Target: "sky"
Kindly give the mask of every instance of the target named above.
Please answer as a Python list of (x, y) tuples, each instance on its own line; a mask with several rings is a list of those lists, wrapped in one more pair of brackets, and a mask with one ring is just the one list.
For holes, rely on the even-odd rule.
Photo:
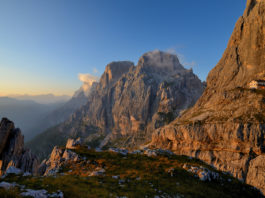
[(0, 96), (14, 94), (40, 94), (71, 95), (83, 84), (77, 77), (88, 73), (99, 77), (104, 71), (106, 65), (111, 61), (126, 60), (134, 61), (136, 65), (140, 56), (145, 52), (157, 49), (177, 53), (183, 65), (187, 68), (193, 68), (194, 73), (198, 75), (201, 80), (205, 80), (209, 71), (216, 65), (225, 49), (230, 36), (237, 20), (243, 13), (246, 4), (246, 0), (191, 0), (187, 1), (179, 0), (37, 0), (0, 0)]

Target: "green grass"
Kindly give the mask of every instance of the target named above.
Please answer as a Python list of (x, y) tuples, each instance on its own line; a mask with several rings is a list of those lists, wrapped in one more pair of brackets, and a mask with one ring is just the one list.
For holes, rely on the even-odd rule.
[[(84, 197), (115, 197), (119, 196), (136, 197), (153, 197), (156, 195), (167, 195), (167, 197), (173, 197), (177, 195), (182, 195), (189, 198), (204, 197), (220, 197), (224, 198), (235, 197), (262, 197), (259, 193), (250, 186), (243, 184), (239, 181), (225, 174), (219, 173), (223, 179), (219, 181), (205, 182), (201, 181), (191, 173), (182, 168), (184, 163), (194, 166), (203, 166), (214, 171), (212, 167), (207, 165), (199, 160), (182, 156), (172, 155), (164, 156), (148, 157), (144, 155), (134, 154), (130, 154), (126, 156), (111, 152), (96, 152), (82, 147), (75, 151), (81, 156), (87, 159), (68, 164), (61, 169), (61, 173), (65, 173), (65, 175), (59, 175), (55, 177), (24, 177), (11, 175), (4, 179), (6, 182), (15, 182), (19, 184), (26, 185), (26, 188), (35, 189), (45, 189), (51, 193), (59, 190), (63, 191), (65, 198)], [(105, 176), (98, 176), (94, 177), (88, 176), (90, 172), (97, 167), (106, 169)], [(168, 172), (169, 168), (174, 168), (172, 177)], [(115, 175), (118, 175), (120, 179), (111, 178)], [(118, 184), (121, 178), (125, 183)], [(10, 190), (10, 197), (15, 197)], [(231, 182), (227, 181), (231, 178)], [(72, 170), (72, 172), (67, 171)]]
[(3, 198), (21, 198), (19, 190), (16, 188), (12, 188), (8, 190), (7, 190), (0, 188), (0, 197)]

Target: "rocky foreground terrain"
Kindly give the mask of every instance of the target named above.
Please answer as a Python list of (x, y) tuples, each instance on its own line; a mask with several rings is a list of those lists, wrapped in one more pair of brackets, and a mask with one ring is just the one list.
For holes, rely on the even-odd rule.
[(169, 149), (178, 154), (191, 156), (202, 160), (215, 167), (220, 170), (228, 172), (243, 181), (256, 187), (265, 193), (265, 113), (265, 94), (264, 90), (252, 90), (248, 88), (248, 83), (253, 80), (265, 78), (265, 1), (259, 0), (248, 0), (246, 9), (243, 15), (237, 22), (233, 33), (229, 41), (227, 48), (218, 64), (209, 74), (207, 78), (207, 86), (202, 96), (194, 106), (186, 111), (183, 115), (172, 122), (168, 125), (159, 129), (154, 133), (151, 144), (153, 147)]
[(156, 50), (145, 54), (140, 58), (136, 67), (133, 63), (127, 61), (113, 62), (107, 65), (105, 71), (101, 77), (98, 84), (88, 97), (87, 103), (74, 113), (69, 119), (45, 132), (34, 139), (28, 145), (32, 150), (42, 156), (47, 156), (55, 145), (61, 145), (65, 143), (68, 137), (82, 137), (86, 143), (93, 147), (114, 146), (124, 146), (133, 148), (151, 141), (152, 132), (156, 129), (167, 124), (179, 115), (181, 111), (193, 105), (201, 95), (204, 89), (204, 86), (197, 76), (190, 70), (185, 69), (180, 63), (176, 55), (174, 55)]
[(18, 172), (7, 173), (0, 180), (0, 197), (34, 197), (38, 198), (55, 197), (61, 198), (86, 197), (153, 197), (157, 198), (162, 197), (220, 197), (263, 197), (258, 190), (230, 176), (219, 171), (197, 159), (184, 156), (178, 156), (167, 150), (157, 149), (153, 150), (146, 148), (141, 150), (129, 151), (125, 149), (111, 148), (106, 151), (98, 149), (95, 150), (82, 145), (81, 139), (77, 140), (69, 139), (65, 147), (54, 147), (49, 159), (43, 161), (39, 167), (37, 176)]

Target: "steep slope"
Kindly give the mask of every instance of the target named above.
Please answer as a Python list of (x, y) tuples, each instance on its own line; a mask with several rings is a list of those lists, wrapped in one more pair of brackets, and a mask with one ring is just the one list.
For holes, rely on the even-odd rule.
[(113, 69), (110, 75), (108, 66), (102, 77), (96, 91), (92, 95), (87, 105), (74, 115), (70, 121), (69, 125), (75, 124), (75, 128), (72, 128), (74, 135), (83, 137), (87, 135), (87, 130), (82, 130), (78, 124), (83, 122), (85, 126), (95, 126), (104, 134), (109, 134), (102, 144), (116, 142), (120, 146), (136, 146), (148, 141), (150, 134), (153, 129), (163, 125), (178, 115), (179, 112), (194, 103), (201, 94), (203, 89), (200, 80), (195, 76), (191, 70), (185, 70), (176, 57), (177, 56), (158, 51), (155, 51), (144, 54), (139, 61), (137, 67), (131, 67), (128, 72), (115, 81), (112, 81), (112, 76), (117, 72)]
[[(75, 128), (79, 130), (80, 128), (87, 133), (93, 132), (94, 135), (97, 131), (94, 126), (90, 126), (86, 127), (81, 123), (76, 122), (71, 123), (72, 119), (76, 117), (81, 117), (80, 112), (81, 110), (77, 111), (75, 108), (76, 113), (69, 119), (63, 123), (53, 127), (47, 130), (40, 134), (31, 141), (27, 143), (27, 146), (31, 148), (42, 158), (49, 154), (55, 145), (64, 145), (66, 140), (70, 136), (74, 136), (73, 132), (69, 131), (75, 129)], [(107, 65), (105, 73), (101, 76), (100, 83), (93, 83), (90, 91), (85, 94), (81, 89), (76, 92), (73, 97), (71, 101), (68, 101), (72, 104), (76, 104), (80, 107), (86, 103), (89, 105), (91, 100), (95, 100), (95, 104), (98, 102), (98, 98), (92, 97), (97, 92), (105, 92), (120, 78), (122, 74), (128, 72), (129, 68), (133, 66), (133, 63), (125, 61), (119, 62), (113, 62)], [(52, 118), (54, 118), (53, 116), (56, 115), (60, 116), (65, 109), (70, 108), (66, 103), (65, 108), (56, 113), (52, 116), (47, 118), (49, 121), (54, 122)], [(101, 137), (100, 133), (95, 137), (96, 139), (99, 135)], [(71, 109), (71, 114), (72, 114), (74, 109)], [(57, 116), (56, 117), (55, 121), (57, 120)], [(84, 109), (85, 107), (81, 108)], [(82, 103), (82, 105), (79, 104)]]
[(152, 145), (156, 147), (161, 147), (170, 149), (179, 154), (183, 154), (199, 158), (216, 167), (221, 170), (229, 172), (235, 176), (260, 189), (265, 193), (265, 142), (264, 138), (265, 130), (265, 94), (264, 90), (252, 90), (248, 88), (248, 83), (253, 80), (258, 79), (265, 79), (265, 73), (265, 1), (259, 0), (248, 0), (245, 12), (242, 17), (239, 18), (222, 58), (216, 66), (209, 74), (207, 78), (207, 87), (202, 96), (195, 105), (195, 106), (184, 113), (181, 118), (177, 119), (167, 126), (157, 130), (152, 137)]
[[(82, 137), (86, 142), (92, 146), (110, 146), (110, 145), (130, 147), (136, 147), (151, 140), (151, 135), (153, 130), (168, 123), (178, 116), (181, 110), (185, 109), (193, 105), (200, 96), (203, 91), (203, 85), (196, 75), (190, 70), (185, 69), (179, 62), (177, 56), (159, 51), (145, 53), (140, 59), (136, 67), (130, 62), (115, 62), (108, 64), (94, 92), (89, 96), (88, 103), (79, 110), (73, 114), (71, 118), (48, 133), (52, 133), (61, 134), (60, 137)], [(49, 149), (53, 149), (51, 145)]]

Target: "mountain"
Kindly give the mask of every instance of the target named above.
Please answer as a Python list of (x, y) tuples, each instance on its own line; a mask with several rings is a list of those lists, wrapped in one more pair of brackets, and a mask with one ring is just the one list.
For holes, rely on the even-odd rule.
[(90, 87), (86, 86), (83, 90), (83, 86), (75, 92), (72, 98), (63, 104), (56, 108), (51, 111), (43, 117), (41, 121), (40, 121), (36, 124), (34, 126), (31, 130), (34, 135), (35, 136), (41, 133), (49, 128), (59, 124), (63, 122), (69, 118), (74, 112), (87, 103), (89, 94), (94, 90), (96, 85), (97, 85), (97, 82), (93, 82)]
[(248, 0), (245, 12), (239, 19), (236, 24), (228, 45), (221, 59), (216, 66), (212, 69), (207, 78), (207, 86), (203, 94), (195, 105), (178, 118), (168, 125), (157, 130), (153, 135), (151, 145), (155, 147), (170, 149), (178, 154), (192, 156), (200, 159), (212, 165), (220, 170), (228, 172), (243, 181), (256, 187), (265, 193), (265, 110), (265, 94), (264, 90), (249, 89), (249, 84), (252, 80), (265, 79), (265, 73), (265, 1), (259, 0)]
[(81, 137), (91, 146), (124, 146), (133, 148), (145, 143), (150, 142), (153, 130), (170, 122), (179, 115), (181, 111), (193, 105), (203, 92), (204, 86), (195, 74), (190, 70), (185, 69), (179, 62), (178, 56), (156, 50), (143, 55), (136, 66), (131, 62), (126, 61), (114, 62), (108, 64), (95, 89), (88, 97), (88, 102), (78, 110), (65, 122), (42, 133), (27, 145), (39, 154), (47, 155), (52, 149), (56, 145), (64, 144), (68, 137)]
[(60, 103), (68, 101), (71, 97), (67, 95), (55, 96), (54, 94), (50, 94), (32, 95), (25, 94), (23, 95), (9, 95), (8, 97), (17, 99), (18, 100), (30, 100), (40, 104), (47, 104), (56, 103)]
[(45, 115), (46, 116), (54, 110), (60, 107), (63, 103), (44, 104), (40, 104), (30, 100), (18, 100), (13, 98), (5, 97), (0, 97), (0, 117), (7, 117), (15, 121), (18, 127), (22, 129), (24, 132), (26, 140), (27, 139), (29, 139), (35, 135), (37, 130), (35, 130), (40, 122), (44, 119)]

